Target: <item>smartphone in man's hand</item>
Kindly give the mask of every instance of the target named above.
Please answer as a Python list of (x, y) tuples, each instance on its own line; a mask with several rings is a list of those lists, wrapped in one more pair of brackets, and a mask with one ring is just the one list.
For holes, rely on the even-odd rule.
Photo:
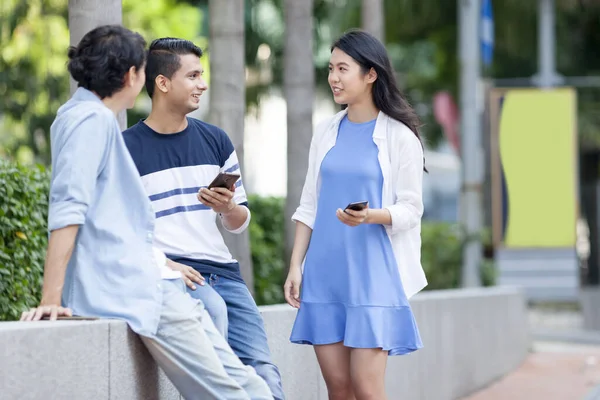
[(215, 187), (221, 187), (226, 189), (230, 189), (241, 176), (238, 174), (222, 173), (221, 171), (208, 186), (208, 190)]

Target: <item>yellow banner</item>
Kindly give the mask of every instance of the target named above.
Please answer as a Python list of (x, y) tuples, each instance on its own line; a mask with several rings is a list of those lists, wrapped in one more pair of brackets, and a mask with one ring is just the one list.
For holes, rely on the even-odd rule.
[(496, 147), (496, 171), (492, 168), (494, 180), (493, 198), (495, 205), (494, 231), (498, 243), (506, 248), (557, 248), (574, 247), (576, 238), (576, 220), (578, 212), (578, 162), (576, 118), (576, 93), (570, 87), (550, 90), (528, 89), (511, 89), (491, 96), (497, 110), (495, 119), (498, 128), (492, 132), (492, 153)]

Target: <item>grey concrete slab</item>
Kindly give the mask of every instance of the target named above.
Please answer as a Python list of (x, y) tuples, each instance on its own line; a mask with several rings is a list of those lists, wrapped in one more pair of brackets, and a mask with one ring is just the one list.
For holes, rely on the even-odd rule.
[(110, 371), (109, 380), (111, 400), (127, 399), (134, 400), (178, 400), (182, 397), (161, 369), (156, 364), (138, 336), (133, 333), (123, 322), (112, 322), (109, 326), (109, 361)]
[(287, 305), (274, 305), (261, 308), (273, 360), (280, 370), (283, 385), (288, 400), (319, 400), (319, 377), (320, 373), (315, 355), (312, 346), (291, 344), (289, 338), (296, 314), (296, 310)]
[(108, 324), (104, 322), (86, 322), (64, 321), (56, 322), (44, 321), (33, 323), (25, 323), (13, 322), (0, 324), (0, 347), (1, 393), (0, 398), (8, 400), (77, 399), (109, 399), (109, 386), (107, 377), (109, 372), (108, 351)]
[[(505, 287), (453, 290), (421, 293), (410, 300), (425, 347), (411, 355), (390, 357), (386, 375), (386, 388), (391, 399), (452, 400), (468, 395), (513, 370), (525, 359), (530, 343), (525, 298), (519, 289)], [(130, 331), (124, 322), (103, 320), (91, 322), (76, 322), (0, 323), (0, 339), (1, 399), (18, 399), (45, 400), (50, 398), (81, 399), (173, 400), (181, 398), (175, 388), (158, 368), (137, 336)], [(312, 346), (290, 344), (289, 337), (297, 311), (286, 305), (261, 307), (274, 362), (278, 365), (282, 374), (284, 389), (289, 400), (327, 400), (327, 393)]]
[(498, 249), (496, 253), (496, 263), (499, 271), (497, 284), (502, 285), (518, 286), (524, 288), (527, 298), (533, 301), (577, 301), (579, 293), (579, 272), (577, 256), (574, 249), (559, 249), (537, 248), (535, 249)]
[(580, 295), (581, 308), (583, 313), (583, 317), (584, 329), (591, 330), (600, 331), (600, 286), (591, 286), (582, 288)]

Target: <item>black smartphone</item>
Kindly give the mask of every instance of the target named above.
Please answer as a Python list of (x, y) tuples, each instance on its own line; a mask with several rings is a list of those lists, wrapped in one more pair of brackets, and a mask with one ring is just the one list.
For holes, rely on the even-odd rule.
[(349, 209), (355, 211), (361, 211), (367, 207), (368, 205), (368, 201), (359, 201), (361, 202), (357, 202), (349, 203), (344, 210), (345, 211)]
[(240, 178), (240, 174), (219, 173), (209, 185), (208, 188), (209, 189), (216, 187), (222, 187), (220, 188), (230, 189), (236, 181)]

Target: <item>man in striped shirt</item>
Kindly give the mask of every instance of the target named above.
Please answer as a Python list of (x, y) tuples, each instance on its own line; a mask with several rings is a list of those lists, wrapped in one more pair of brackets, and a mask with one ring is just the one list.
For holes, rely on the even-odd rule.
[(257, 372), (267, 383), (276, 399), (284, 399), (279, 371), (272, 362), (262, 318), (254, 301), (240, 274), (240, 267), (227, 248), (217, 225), (217, 217), (226, 229), (233, 233), (242, 233), (248, 226), (251, 216), (241, 177), (231, 188), (206, 188), (219, 172), (241, 174), (235, 149), (226, 133), (220, 128), (187, 116), (199, 107), (200, 97), (207, 88), (200, 62), (202, 51), (190, 41), (172, 38), (162, 38), (154, 41), (150, 46), (146, 70), (146, 89), (152, 100), (152, 110), (149, 116), (124, 132), (125, 142), (140, 174), (147, 193), (152, 203), (156, 218), (154, 245), (169, 257), (168, 265), (183, 274), (191, 296), (202, 301), (218, 329), (225, 337), (236, 354), (244, 364), (253, 366)]

